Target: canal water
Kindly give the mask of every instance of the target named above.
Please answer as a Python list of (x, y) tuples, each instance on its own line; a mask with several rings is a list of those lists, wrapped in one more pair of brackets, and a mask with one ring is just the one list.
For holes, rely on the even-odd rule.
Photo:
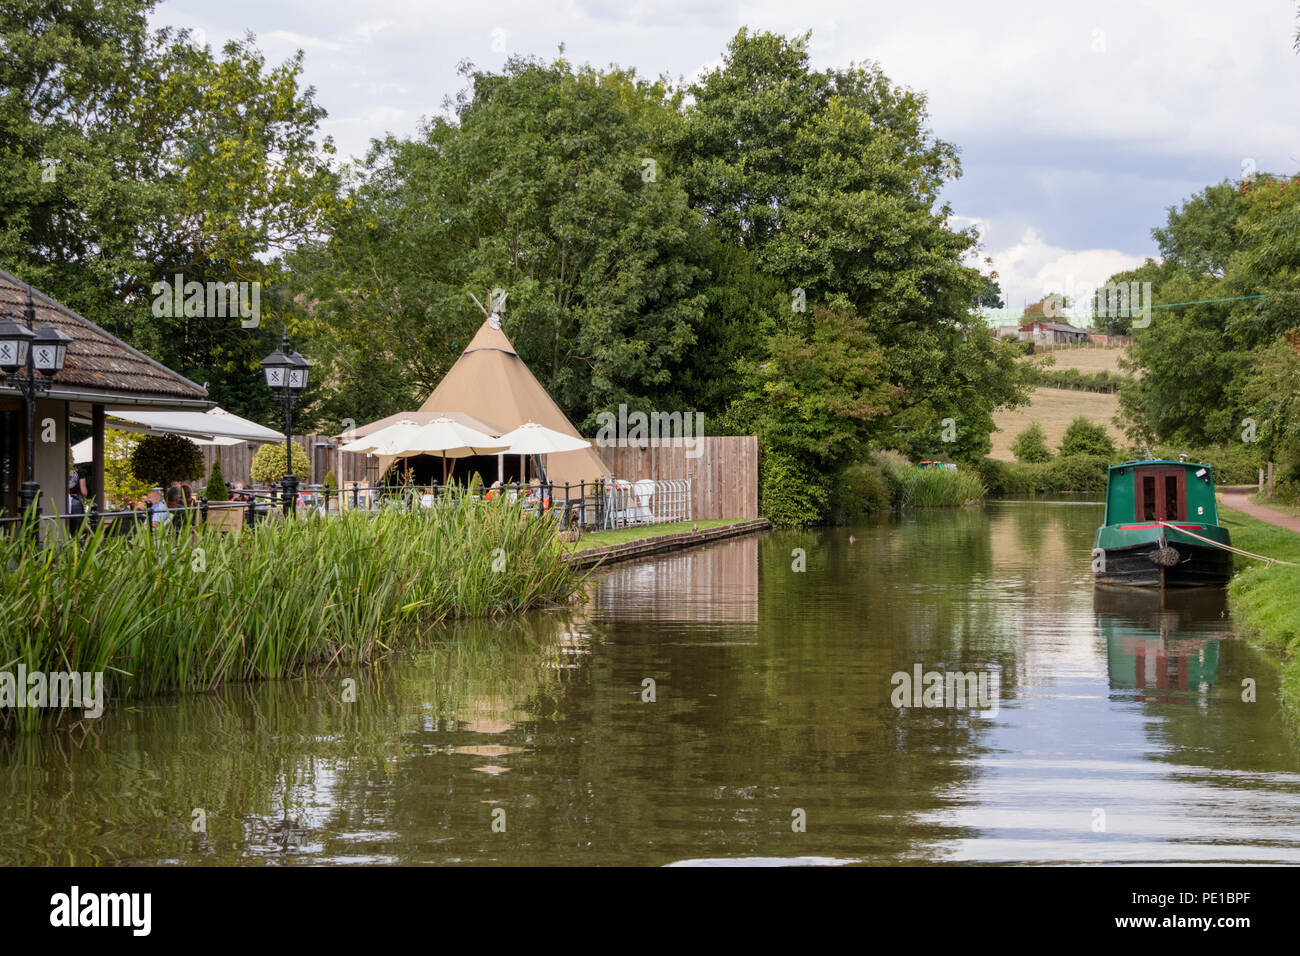
[(920, 512), (853, 529), (769, 533), (598, 571), (582, 607), (500, 624), (477, 623), (438, 631), (435, 643), (372, 668), (332, 672), (322, 677), (114, 707), (90, 726), (56, 729), (0, 743), (0, 864), (470, 863), (593, 864), (1056, 862), (1300, 862), (1300, 753), (1279, 704), (1277, 665), (1235, 636), (1220, 592), (1173, 595), (1095, 591), (1088, 556), (1101, 508), (1088, 504), (994, 502), (981, 509)]

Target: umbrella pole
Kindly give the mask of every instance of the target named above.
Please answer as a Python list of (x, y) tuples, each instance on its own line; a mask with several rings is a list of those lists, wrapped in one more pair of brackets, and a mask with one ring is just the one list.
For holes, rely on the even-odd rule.
[(446, 456), (445, 451), (442, 455), (442, 480), (444, 485), (446, 484), (447, 478)]

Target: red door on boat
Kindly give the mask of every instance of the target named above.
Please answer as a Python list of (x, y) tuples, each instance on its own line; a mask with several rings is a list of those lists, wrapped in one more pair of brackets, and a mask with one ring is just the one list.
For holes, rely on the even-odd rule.
[(1186, 520), (1186, 470), (1181, 468), (1149, 468), (1136, 470), (1134, 475), (1135, 521), (1175, 521)]

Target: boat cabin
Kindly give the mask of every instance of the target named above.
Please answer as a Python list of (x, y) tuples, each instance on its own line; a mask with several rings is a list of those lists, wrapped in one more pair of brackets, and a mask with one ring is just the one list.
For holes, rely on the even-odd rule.
[(1124, 462), (1109, 469), (1105, 525), (1118, 525), (1182, 521), (1193, 521), (1205, 525), (1218, 525), (1214, 485), (1211, 467), (1203, 464), (1162, 460)]

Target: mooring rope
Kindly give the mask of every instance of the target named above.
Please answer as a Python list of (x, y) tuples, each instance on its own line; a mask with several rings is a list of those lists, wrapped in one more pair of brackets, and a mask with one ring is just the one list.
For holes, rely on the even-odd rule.
[(1240, 555), (1267, 562), (1269, 565), (1280, 564), (1295, 567), (1300, 565), (1284, 560), (1256, 554), (1200, 536), (1184, 528), (1165, 522), (1157, 522), (1160, 526), (1178, 531), (1179, 533)]

